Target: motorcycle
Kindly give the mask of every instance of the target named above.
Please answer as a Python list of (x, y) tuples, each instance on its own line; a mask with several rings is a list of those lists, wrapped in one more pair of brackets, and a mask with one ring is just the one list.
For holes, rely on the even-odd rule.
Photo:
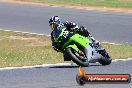
[[(94, 63), (98, 62), (103, 65), (108, 65), (110, 64), (112, 60), (110, 56), (107, 52), (106, 49), (104, 49), (100, 43), (96, 44), (98, 43), (94, 43), (96, 42), (94, 41), (93, 40), (89, 35), (89, 37), (85, 37), (78, 34), (77, 33), (69, 32), (65, 29), (66, 28), (62, 29), (63, 32), (62, 37), (65, 38), (70, 34), (74, 34), (73, 38), (74, 37), (76, 38), (76, 42), (74, 41), (69, 41), (65, 43), (62, 47), (63, 50), (61, 52), (63, 53), (64, 57), (64, 61), (71, 61), (71, 60), (75, 63), (80, 66), (85, 67), (89, 66), (89, 63)], [(87, 48), (87, 49), (84, 48), (88, 47)], [(78, 36), (77, 38), (75, 37)], [(77, 42), (79, 41), (80, 43)]]

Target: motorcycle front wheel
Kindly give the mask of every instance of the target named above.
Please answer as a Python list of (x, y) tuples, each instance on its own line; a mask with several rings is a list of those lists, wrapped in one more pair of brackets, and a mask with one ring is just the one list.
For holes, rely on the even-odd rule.
[(77, 56), (76, 55), (73, 51), (72, 48), (67, 48), (66, 51), (67, 53), (71, 58), (73, 62), (80, 66), (85, 67), (89, 66), (89, 62), (87, 61), (84, 62), (83, 60), (84, 59), (86, 59), (84, 55), (83, 58), (83, 59), (81, 59)]

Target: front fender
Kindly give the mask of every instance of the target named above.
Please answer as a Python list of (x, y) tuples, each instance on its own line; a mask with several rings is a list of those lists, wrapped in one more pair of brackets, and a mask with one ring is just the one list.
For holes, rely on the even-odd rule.
[(78, 47), (74, 44), (72, 45), (70, 45), (66, 47), (66, 49), (71, 48), (75, 51), (73, 52), (75, 52), (79, 51)]

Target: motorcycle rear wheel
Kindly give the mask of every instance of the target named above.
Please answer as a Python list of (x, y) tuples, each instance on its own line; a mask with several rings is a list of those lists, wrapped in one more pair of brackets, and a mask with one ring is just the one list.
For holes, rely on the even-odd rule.
[(103, 58), (99, 60), (99, 63), (103, 65), (103, 66), (111, 64), (112, 60), (108, 54), (106, 54), (106, 55), (102, 57)]

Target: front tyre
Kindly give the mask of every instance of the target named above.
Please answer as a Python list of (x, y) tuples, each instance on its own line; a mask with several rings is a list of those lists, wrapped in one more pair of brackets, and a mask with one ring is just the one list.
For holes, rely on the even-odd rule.
[[(74, 63), (75, 63), (80, 66), (85, 67), (89, 66), (89, 62), (87, 61), (85, 62), (77, 57), (74, 53), (72, 49), (73, 48), (69, 48), (67, 49), (66, 50), (67, 54), (69, 54), (69, 55)], [(85, 56), (84, 57), (85, 59)]]

